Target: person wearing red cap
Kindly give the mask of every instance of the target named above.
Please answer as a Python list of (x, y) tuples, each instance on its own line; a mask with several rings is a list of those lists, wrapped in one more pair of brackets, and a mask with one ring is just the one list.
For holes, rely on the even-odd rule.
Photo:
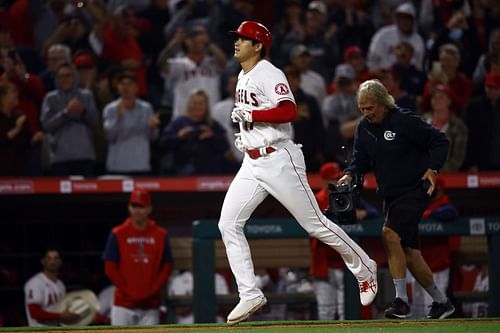
[(305, 160), (301, 146), (292, 140), (292, 123), (297, 117), (297, 105), (289, 83), (284, 73), (265, 58), (272, 45), (272, 34), (263, 24), (253, 21), (243, 21), (234, 32), (234, 58), (240, 63), (241, 67), (236, 88), (235, 106), (231, 115), (232, 121), (238, 124), (240, 132), (236, 134), (235, 146), (245, 155), (240, 168), (229, 187), (222, 207), (218, 226), (222, 236), (230, 266), (238, 287), (240, 301), (227, 317), (227, 324), (233, 325), (245, 320), (267, 303), (262, 289), (258, 286), (249, 246), (244, 233), (245, 225), (255, 210), (267, 196), (271, 195), (284, 205), (311, 237), (317, 238), (339, 252), (347, 266), (358, 281), (360, 302), (365, 306), (372, 303), (378, 291), (376, 262), (341, 228), (322, 214), (307, 180)]
[[(315, 238), (310, 238), (311, 254), (311, 263), (309, 273), (314, 278), (313, 285), (317, 303), (318, 319), (323, 320), (345, 319), (344, 310), (344, 270), (345, 266), (343, 261), (339, 254), (331, 248)], [(324, 211), (329, 208), (329, 192), (328, 185), (336, 182), (343, 174), (341, 167), (337, 162), (327, 162), (321, 166), (319, 173), (324, 185), (315, 195), (315, 197), (321, 210)], [(359, 221), (366, 219), (375, 218), (381, 216), (376, 208), (361, 200), (360, 205), (356, 210), (356, 216)], [(380, 264), (379, 260), (376, 261)]]
[(453, 94), (448, 86), (439, 83), (434, 85), (431, 95), (431, 111), (424, 114), (424, 119), (430, 124), (442, 131), (446, 136), (450, 144), (447, 158), (441, 170), (443, 172), (456, 172), (460, 170), (464, 162), (467, 146), (468, 130), (464, 122), (452, 112), (450, 108)]
[(485, 93), (471, 100), (465, 109), (464, 116), (464, 120), (469, 130), (469, 136), (465, 166), (468, 171), (475, 172), (485, 170), (500, 170), (500, 138), (500, 72), (490, 72), (486, 75), (485, 84)]
[(115, 286), (114, 304), (111, 310), (111, 325), (140, 325), (159, 324), (160, 314), (160, 306), (162, 291), (171, 273), (172, 267), (172, 257), (168, 232), (165, 228), (158, 226), (155, 221), (149, 218), (152, 210), (151, 197), (147, 191), (138, 189), (131, 193), (128, 206), (129, 216), (123, 223), (113, 228), (108, 237), (103, 256), (105, 270), (106, 274)]

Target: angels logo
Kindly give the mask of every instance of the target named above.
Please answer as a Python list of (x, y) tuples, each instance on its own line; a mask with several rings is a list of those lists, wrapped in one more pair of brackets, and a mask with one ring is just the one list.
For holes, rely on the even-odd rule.
[(388, 141), (391, 141), (395, 139), (396, 133), (392, 132), (388, 130), (384, 132), (384, 139)]
[(283, 83), (280, 83), (275, 86), (275, 92), (280, 95), (287, 95), (289, 93), (289, 89), (287, 85)]

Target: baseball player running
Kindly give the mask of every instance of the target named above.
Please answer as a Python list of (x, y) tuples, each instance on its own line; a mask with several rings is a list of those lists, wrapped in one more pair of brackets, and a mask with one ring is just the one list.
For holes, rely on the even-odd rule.
[(291, 123), (296, 117), (296, 105), (288, 83), (284, 73), (264, 58), (271, 46), (272, 38), (270, 31), (262, 24), (252, 21), (244, 21), (235, 32), (234, 56), (241, 64), (242, 70), (239, 75), (235, 96), (235, 105), (231, 116), (233, 121), (239, 123), (240, 133), (236, 134), (235, 146), (245, 154), (241, 167), (229, 188), (224, 201), (219, 222), (219, 226), (229, 262), (237, 283), (240, 301), (227, 318), (227, 323), (231, 325), (241, 322), (268, 302), (263, 293), (257, 286), (249, 245), (244, 234), (244, 226), (256, 207), (270, 194), (285, 206), (304, 229), (313, 237), (317, 238), (337, 251), (359, 282), (361, 304), (369, 305), (377, 294), (377, 267), (375, 262), (339, 227), (323, 215), (307, 182), (305, 163), (301, 148), (291, 140)]

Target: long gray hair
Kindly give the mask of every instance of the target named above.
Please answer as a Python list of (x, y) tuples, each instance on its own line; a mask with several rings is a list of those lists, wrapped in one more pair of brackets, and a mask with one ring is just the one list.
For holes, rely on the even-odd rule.
[(364, 81), (359, 87), (357, 93), (357, 97), (358, 101), (364, 99), (369, 99), (374, 102), (378, 104), (382, 105), (389, 109), (394, 108), (395, 106), (395, 101), (392, 95), (391, 96), (385, 87), (380, 81), (376, 79)]

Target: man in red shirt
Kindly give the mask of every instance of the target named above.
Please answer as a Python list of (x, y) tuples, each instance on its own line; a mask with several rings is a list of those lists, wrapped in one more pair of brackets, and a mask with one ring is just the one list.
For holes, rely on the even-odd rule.
[(103, 256), (106, 274), (116, 287), (114, 298), (114, 303), (111, 310), (111, 325), (136, 325), (159, 324), (161, 296), (161, 292), (170, 275), (172, 267), (172, 259), (168, 232), (163, 228), (156, 225), (155, 221), (149, 219), (152, 209), (150, 195), (146, 190), (136, 190), (131, 193), (128, 207), (130, 215), (123, 224), (117, 226), (110, 232)]

